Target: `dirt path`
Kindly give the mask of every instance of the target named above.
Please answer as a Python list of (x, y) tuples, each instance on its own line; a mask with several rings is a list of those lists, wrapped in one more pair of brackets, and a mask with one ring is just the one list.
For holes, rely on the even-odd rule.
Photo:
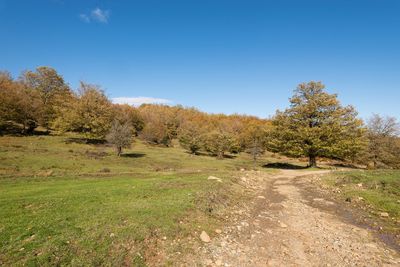
[(368, 230), (352, 224), (332, 212), (338, 204), (316, 196), (310, 196), (310, 192), (305, 191), (307, 179), (303, 179), (305, 175), (320, 175), (325, 172), (307, 172), (295, 170), (284, 170), (280, 174), (267, 178), (268, 187), (256, 197), (253, 208), (240, 214), (234, 221), (233, 225), (227, 226), (219, 236), (203, 247), (200, 257), (201, 265), (210, 266), (400, 266), (400, 255), (375, 238)]

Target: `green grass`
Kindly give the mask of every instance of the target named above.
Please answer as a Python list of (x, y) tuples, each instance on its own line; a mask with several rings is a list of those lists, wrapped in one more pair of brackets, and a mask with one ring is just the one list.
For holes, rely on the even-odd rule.
[(374, 212), (386, 212), (396, 220), (400, 220), (400, 170), (380, 170), (378, 171), (353, 171), (336, 173), (330, 176), (327, 180), (328, 184), (339, 187), (346, 198), (351, 198), (362, 197), (365, 203), (371, 207)]
[(97, 173), (105, 168), (110, 169), (111, 173), (139, 173), (170, 172), (182, 172), (230, 170), (242, 167), (248, 167), (250, 163), (250, 159), (247, 155), (242, 155), (232, 160), (227, 159), (220, 161), (208, 156), (193, 156), (178, 148), (171, 148), (151, 146), (144, 144), (140, 142), (136, 142), (132, 148), (124, 151), (126, 157), (115, 157), (114, 152), (111, 148), (104, 145), (92, 145), (72, 143), (66, 144), (67, 137), (53, 136), (43, 136), (39, 137), (0, 137), (0, 175), (4, 177), (31, 176), (40, 176), (47, 170), (52, 170), (55, 176), (76, 175), (80, 175)]
[[(218, 222), (213, 214), (219, 209), (214, 198), (216, 194), (226, 201), (234, 201), (235, 177), (239, 168), (252, 166), (250, 157), (244, 154), (231, 159), (220, 160), (207, 156), (191, 156), (179, 147), (169, 148), (149, 146), (137, 141), (132, 148), (125, 151), (125, 157), (116, 157), (112, 148), (104, 145), (93, 145), (65, 142), (70, 136), (45, 136), (13, 137), (5, 136), (0, 138), (0, 265), (26, 265), (30, 266), (47, 265), (106, 265), (111, 266), (143, 264), (142, 256), (146, 256), (147, 249), (153, 242), (165, 236), (170, 240), (180, 236), (191, 235), (195, 228), (210, 229)], [(223, 179), (223, 183), (206, 180), (209, 175), (217, 176)], [(209, 214), (210, 206), (214, 212)]]

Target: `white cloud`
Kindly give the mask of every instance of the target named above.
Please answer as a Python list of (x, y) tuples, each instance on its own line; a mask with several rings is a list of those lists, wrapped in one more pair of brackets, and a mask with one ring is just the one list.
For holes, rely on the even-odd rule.
[(93, 21), (103, 23), (108, 23), (108, 22), (110, 15), (110, 11), (108, 10), (103, 10), (97, 7), (98, 8), (93, 9), (89, 14), (80, 14), (79, 16), (81, 20), (87, 23), (89, 23)]
[(89, 23), (90, 22), (90, 18), (85, 14), (80, 14), (79, 16), (82, 21)]
[(102, 10), (98, 7), (91, 11), (91, 17), (92, 19), (102, 23), (107, 23), (109, 18), (110, 12), (107, 10)]
[(148, 97), (115, 97), (117, 98), (112, 98), (112, 102), (118, 104), (126, 104), (130, 105), (139, 106), (142, 104), (170, 104), (173, 102), (167, 99), (158, 98)]

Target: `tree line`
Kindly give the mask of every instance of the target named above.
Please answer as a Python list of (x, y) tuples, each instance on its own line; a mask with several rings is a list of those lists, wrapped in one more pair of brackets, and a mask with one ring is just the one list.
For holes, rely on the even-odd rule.
[(81, 133), (91, 138), (104, 139), (115, 146), (118, 155), (122, 154), (122, 149), (130, 146), (134, 137), (156, 145), (173, 146), (173, 140), (178, 140), (181, 146), (192, 154), (207, 153), (222, 160), (228, 153), (248, 152), (255, 162), (266, 150), (283, 154), (292, 157), (308, 157), (310, 167), (316, 166), (318, 157), (356, 162), (369, 163), (371, 167), (400, 167), (400, 149), (399, 126), (396, 118), (374, 115), (365, 123), (360, 119), (354, 107), (341, 105), (336, 95), (327, 93), (322, 82), (310, 82), (300, 84), (289, 101), (290, 105), (286, 110), (277, 112), (272, 119), (261, 119), (254, 116), (238, 115), (210, 114), (186, 107), (148, 104), (137, 107), (126, 105), (113, 104), (102, 89), (97, 85), (81, 82), (78, 90), (72, 90), (57, 71), (49, 67), (39, 67), (33, 71), (25, 71), (16, 80), (7, 72), (0, 72), (0, 134), (8, 133), (18, 125), (21, 134), (32, 134), (39, 125), (49, 131)]

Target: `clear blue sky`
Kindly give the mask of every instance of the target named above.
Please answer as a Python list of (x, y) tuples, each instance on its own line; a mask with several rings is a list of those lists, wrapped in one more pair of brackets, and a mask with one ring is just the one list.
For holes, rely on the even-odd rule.
[(298, 83), (311, 80), (321, 80), (326, 84), (329, 91), (338, 94), (343, 103), (355, 105), (362, 117), (367, 117), (373, 112), (400, 117), (400, 0), (277, 0), (273, 1), (233, 0), (84, 0), (0, 0), (0, 69), (9, 71), (16, 77), (22, 70), (44, 65), (56, 68), (73, 88), (77, 88), (79, 80), (102, 85), (110, 97), (150, 97), (170, 100), (174, 103), (197, 107), (207, 112), (242, 113), (266, 117), (287, 106), (289, 97)]

